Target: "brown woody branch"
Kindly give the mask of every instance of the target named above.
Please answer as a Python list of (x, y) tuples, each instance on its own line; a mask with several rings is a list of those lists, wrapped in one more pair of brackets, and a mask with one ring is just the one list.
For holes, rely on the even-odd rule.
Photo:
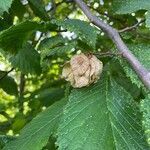
[(74, 0), (76, 3), (81, 9), (90, 21), (95, 25), (103, 30), (112, 40), (115, 44), (117, 48), (122, 54), (122, 55), (130, 64), (141, 80), (145, 86), (149, 89), (150, 89), (150, 73), (139, 61), (131, 52), (121, 38), (118, 31), (114, 28), (105, 23), (90, 12), (90, 10), (86, 4), (81, 0)]

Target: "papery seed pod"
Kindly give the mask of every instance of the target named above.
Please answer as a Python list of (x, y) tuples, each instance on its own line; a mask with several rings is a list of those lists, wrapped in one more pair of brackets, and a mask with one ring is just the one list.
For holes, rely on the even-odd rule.
[(85, 55), (81, 53), (80, 55), (75, 55), (71, 58), (70, 63), (72, 70), (74, 75), (83, 75), (86, 71), (89, 65), (89, 60), (86, 55)]
[(66, 62), (64, 65), (62, 72), (62, 77), (65, 78), (66, 81), (70, 81), (71, 85), (75, 84), (74, 83), (74, 79), (71, 67), (70, 62)]
[(62, 76), (67, 80), (65, 81), (70, 81), (71, 85), (75, 88), (79, 88), (87, 86), (91, 84), (92, 83), (94, 83), (99, 79), (100, 75), (102, 72), (103, 65), (101, 61), (94, 56), (95, 55), (89, 54), (86, 55), (82, 53), (78, 55), (74, 55), (71, 59), (70, 62), (65, 63), (62, 73)]
[(77, 78), (75, 75), (74, 79), (75, 77), (75, 84), (73, 84), (71, 85), (75, 88), (79, 88), (89, 85), (89, 79), (84, 76), (79, 76), (81, 77), (77, 76)]
[(100, 75), (102, 72), (103, 65), (101, 61), (100, 60), (95, 57), (97, 56), (92, 55), (91, 59), (90, 57), (91, 72), (90, 73), (91, 83), (95, 82), (99, 79)]

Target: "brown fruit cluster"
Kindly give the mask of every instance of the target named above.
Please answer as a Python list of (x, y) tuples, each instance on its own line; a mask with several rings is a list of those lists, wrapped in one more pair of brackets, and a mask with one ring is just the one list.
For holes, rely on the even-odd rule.
[(102, 72), (103, 65), (102, 62), (93, 55), (91, 54), (86, 54), (80, 53), (82, 54), (74, 55), (69, 62), (65, 63), (64, 68), (63, 66), (62, 76), (67, 80), (65, 81), (69, 81), (74, 88), (79, 88), (87, 86), (91, 84), (92, 83), (94, 83), (99, 79), (100, 75)]

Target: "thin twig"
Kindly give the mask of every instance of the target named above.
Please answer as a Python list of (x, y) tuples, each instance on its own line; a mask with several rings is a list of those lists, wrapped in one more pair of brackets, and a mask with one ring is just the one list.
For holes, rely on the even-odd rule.
[(5, 78), (8, 74), (14, 70), (14, 68), (11, 68), (9, 71), (5, 72), (5, 73), (0, 79), (1, 80)]
[(10, 118), (10, 116), (3, 110), (1, 111), (0, 112), (1, 116), (2, 115), (9, 120)]
[(90, 12), (90, 10), (86, 4), (81, 0), (74, 0), (78, 5), (90, 21), (95, 25), (104, 31), (110, 38), (115, 44), (117, 48), (122, 54), (122, 55), (130, 64), (141, 80), (145, 86), (149, 89), (150, 89), (150, 73), (139, 61), (131, 52), (121, 38), (118, 31), (116, 29), (105, 23), (97, 17)]
[[(35, 48), (36, 46), (42, 38), (44, 35), (43, 31), (40, 35), (40, 36), (36, 41), (35, 38), (32, 42), (32, 44)], [(35, 35), (36, 37), (36, 34)]]
[(105, 52), (101, 53), (103, 52), (97, 52), (92, 54), (97, 55), (101, 57), (105, 57), (110, 56), (111, 57), (118, 56), (122, 56), (122, 53), (113, 53), (109, 51)]
[(51, 0), (53, 10), (52, 8), (51, 12), (51, 16), (53, 16), (55, 13), (56, 9), (56, 5), (55, 0)]
[(23, 101), (24, 97), (23, 99), (24, 94), (25, 82), (25, 75), (22, 73), (21, 72), (20, 79), (19, 92), (19, 100), (18, 98), (19, 106), (19, 110), (22, 114), (23, 112)]
[(59, 32), (67, 32), (67, 29), (63, 29), (65, 30), (54, 30), (52, 31)]
[(138, 22), (134, 25), (129, 27), (127, 27), (118, 31), (120, 33), (130, 31), (137, 28), (139, 25), (145, 21), (145, 19), (142, 19), (142, 20)]

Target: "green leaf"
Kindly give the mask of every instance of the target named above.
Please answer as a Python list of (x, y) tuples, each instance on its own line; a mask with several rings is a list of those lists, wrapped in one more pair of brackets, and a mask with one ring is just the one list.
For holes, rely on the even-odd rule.
[(13, 19), (16, 15), (19, 19), (20, 20), (22, 20), (24, 16), (24, 15), (26, 12), (26, 7), (23, 6), (25, 5), (22, 5), (21, 1), (15, 0), (13, 0), (13, 2), (9, 11), (10, 14)]
[(141, 101), (141, 110), (143, 113), (143, 121), (142, 121), (145, 131), (146, 137), (147, 135), (147, 140), (150, 146), (150, 95), (148, 95), (147, 98)]
[(30, 6), (33, 10), (35, 14), (45, 20), (49, 20), (50, 19), (44, 7), (44, 4), (42, 0), (28, 0)]
[(67, 39), (62, 37), (62, 36), (56, 35), (58, 36), (54, 36), (50, 38), (44, 39), (40, 44), (38, 49), (42, 52), (41, 53), (43, 59), (47, 57), (54, 56), (61, 56), (65, 53), (70, 52), (76, 47), (76, 41), (70, 41)]
[[(17, 85), (15, 81), (12, 77), (6, 75), (6, 76), (4, 75), (8, 72), (2, 71), (0, 71), (0, 88), (1, 88), (7, 93), (11, 95), (17, 95), (18, 93)], [(4, 78), (2, 77), (5, 76)]]
[(120, 85), (127, 91), (128, 91), (133, 98), (134, 100), (138, 100), (141, 95), (141, 89), (137, 87), (137, 85), (132, 83), (132, 82), (129, 77), (127, 77), (122, 66), (121, 67), (120, 63), (117, 58), (115, 58), (110, 61), (109, 62), (109, 70), (111, 74), (111, 75), (119, 85)]
[(88, 22), (75, 19), (67, 19), (69, 20), (61, 21), (53, 21), (53, 23), (55, 23), (60, 26), (61, 26), (66, 29), (77, 34), (78, 37), (82, 39), (81, 40), (85, 41), (87, 44), (93, 48), (95, 48), (96, 44), (97, 36), (98, 32), (99, 31), (95, 29), (97, 28), (92, 27)]
[(0, 135), (0, 149), (2, 149), (2, 148), (6, 143), (10, 142), (10, 141), (15, 139), (15, 137), (4, 135)]
[(72, 43), (69, 43), (66, 45), (61, 46), (53, 48), (53, 49), (46, 50), (42, 52), (42, 56), (43, 58), (53, 56), (62, 56), (63, 54), (67, 52), (71, 52), (75, 47), (76, 43), (74, 42), (70, 42)]
[[(144, 66), (146, 68), (149, 70), (150, 70), (150, 45), (146, 44), (132, 44), (128, 45), (129, 48), (138, 59)], [(139, 87), (143, 86), (142, 82), (140, 80), (136, 74), (126, 61), (122, 59), (120, 59), (121, 64), (124, 69), (125, 72), (128, 77), (130, 77), (131, 81), (137, 85)]]
[(6, 11), (8, 12), (9, 8), (10, 8), (13, 1), (14, 0), (1, 0), (0, 3), (0, 16), (4, 14), (2, 13)]
[[(38, 102), (36, 101), (40, 101), (44, 107), (45, 105), (46, 107), (50, 105), (56, 101), (60, 100), (63, 96), (64, 98), (64, 89), (60, 88), (47, 88), (45, 89), (41, 89), (37, 94), (37, 90), (35, 93), (31, 93), (35, 95), (32, 95), (32, 97), (27, 98), (30, 99), (31, 105), (33, 101)], [(33, 99), (31, 102), (31, 98)]]
[(18, 134), (21, 129), (26, 125), (27, 121), (27, 119), (20, 113), (21, 114), (17, 114), (15, 117), (15, 120), (13, 122), (11, 126), (12, 129), (14, 134)]
[(54, 36), (49, 38), (47, 38), (42, 41), (41, 42), (38, 48), (39, 50), (44, 51), (48, 49), (56, 47), (60, 45), (64, 45), (65, 43), (65, 42), (69, 41), (67, 40), (61, 36), (59, 35)]
[(9, 60), (14, 67), (19, 69), (22, 73), (26, 74), (30, 73), (31, 74), (40, 74), (41, 72), (40, 60), (40, 56), (38, 52), (33, 48), (31, 44), (27, 43), (27, 44), (23, 46), (17, 54), (9, 59)]
[(24, 22), (23, 22), (19, 24), (13, 26), (8, 29), (4, 30), (5, 31), (0, 32), (0, 47), (5, 51), (16, 53), (28, 39), (31, 34), (38, 29), (40, 29), (42, 26), (42, 24), (38, 24), (37, 22), (26, 21)]
[[(113, 5), (113, 10), (118, 14), (126, 14), (138, 11), (139, 10), (148, 10), (147, 14), (148, 13), (149, 14), (150, 12), (149, 13), (150, 9), (150, 0), (126, 0), (122, 1), (118, 0), (114, 0)], [(149, 15), (147, 15), (146, 13), (146, 23), (147, 27), (150, 27), (150, 19)]]
[(148, 11), (146, 15), (146, 26), (149, 27), (150, 27), (150, 11)]
[(58, 129), (58, 136), (57, 145), (59, 146), (58, 150), (110, 150), (114, 149), (123, 150), (146, 150), (148, 149), (146, 141), (143, 133), (141, 124), (140, 119), (140, 114), (138, 109), (133, 101), (132, 97), (120, 86), (111, 78), (109, 83), (107, 79), (100, 79), (102, 80), (92, 86), (86, 88), (78, 89), (73, 90), (70, 96), (67, 104), (64, 108), (64, 114), (61, 122)]
[(24, 129), (22, 129), (20, 135), (16, 140), (12, 141), (7, 144), (6, 145), (3, 150), (40, 150), (47, 144), (49, 137), (55, 133), (56, 132), (59, 121), (62, 114), (62, 109), (66, 102), (65, 100), (60, 100), (62, 101), (57, 102), (42, 112), (36, 117), (27, 125), (26, 125)]
[(119, 14), (126, 14), (130, 13), (143, 9), (149, 10), (150, 8), (150, 0), (123, 0), (125, 1), (119, 0), (114, 0), (113, 5), (113, 7), (116, 13)]

